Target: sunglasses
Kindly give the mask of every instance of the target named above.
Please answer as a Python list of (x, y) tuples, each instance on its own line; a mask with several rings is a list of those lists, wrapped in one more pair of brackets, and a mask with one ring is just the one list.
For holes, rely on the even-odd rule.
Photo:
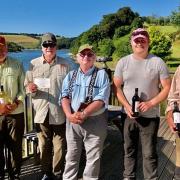
[(83, 52), (85, 53), (81, 52), (80, 55), (81, 57), (85, 57), (85, 56), (89, 57), (93, 57), (94, 55), (95, 54), (91, 52), (87, 53)]
[(145, 36), (149, 38), (149, 34), (145, 31), (141, 31), (139, 32), (134, 32), (133, 31), (132, 36), (142, 35)]
[(137, 44), (140, 43), (143, 43), (141, 44), (148, 42), (144, 39), (138, 38), (133, 41)]
[(49, 48), (47, 47), (53, 48), (57, 45), (54, 43), (44, 43), (41, 45), (45, 48)]

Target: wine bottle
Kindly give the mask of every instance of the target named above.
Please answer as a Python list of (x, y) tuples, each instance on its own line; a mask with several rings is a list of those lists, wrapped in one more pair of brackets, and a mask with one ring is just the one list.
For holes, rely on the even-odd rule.
[(174, 102), (174, 106), (173, 115), (173, 119), (176, 126), (176, 129), (179, 133), (180, 131), (180, 111), (178, 105), (178, 103), (176, 102)]
[(8, 95), (4, 90), (3, 84), (2, 86), (1, 84), (0, 91), (0, 104), (7, 104), (12, 102), (10, 97)]
[(138, 117), (139, 115), (139, 111), (138, 106), (140, 102), (140, 99), (138, 95), (138, 88), (135, 88), (135, 93), (133, 97), (132, 98), (132, 105), (133, 117)]

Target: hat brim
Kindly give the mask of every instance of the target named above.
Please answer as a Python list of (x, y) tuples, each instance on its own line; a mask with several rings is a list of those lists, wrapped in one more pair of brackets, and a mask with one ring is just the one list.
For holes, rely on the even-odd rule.
[(146, 35), (139, 34), (135, 36), (132, 36), (131, 39), (133, 41), (137, 39), (138, 38), (142, 38), (146, 40), (148, 40), (148, 37), (144, 36)]

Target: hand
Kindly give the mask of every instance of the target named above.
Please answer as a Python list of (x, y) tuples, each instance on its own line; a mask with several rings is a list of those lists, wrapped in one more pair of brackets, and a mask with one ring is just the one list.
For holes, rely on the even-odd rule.
[(145, 112), (151, 108), (152, 107), (154, 106), (152, 105), (151, 101), (147, 101), (145, 102), (140, 102), (138, 107), (140, 112)]
[(29, 83), (27, 87), (28, 87), (28, 90), (32, 93), (33, 93), (37, 92), (38, 88), (37, 90), (37, 85), (31, 82), (32, 83)]
[(11, 103), (13, 104), (7, 104), (6, 106), (9, 110), (11, 112), (15, 110), (18, 106), (16, 103)]
[(78, 123), (81, 124), (86, 120), (84, 119), (88, 118), (86, 117), (86, 113), (85, 112), (81, 112), (79, 111), (75, 113), (76, 118), (78, 118), (80, 122)]
[(67, 116), (67, 117), (70, 122), (76, 124), (81, 124), (82, 122), (82, 118), (81, 120), (77, 114), (77, 112), (74, 113)]
[(9, 104), (0, 104), (0, 115), (6, 115), (10, 113), (11, 111), (8, 107)]
[(134, 119), (136, 118), (134, 117), (133, 116), (132, 106), (128, 105), (129, 106), (125, 106), (125, 111), (129, 118)]
[(176, 125), (174, 123), (172, 111), (169, 111), (167, 114), (166, 118), (167, 120), (168, 125), (170, 129), (173, 133), (174, 133), (178, 132), (176, 130)]

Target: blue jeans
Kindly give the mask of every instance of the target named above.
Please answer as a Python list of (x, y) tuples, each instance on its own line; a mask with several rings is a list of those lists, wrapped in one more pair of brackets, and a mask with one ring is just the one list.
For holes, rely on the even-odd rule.
[(157, 138), (157, 134), (159, 126), (160, 119), (159, 117), (153, 118), (148, 118), (140, 117), (135, 119), (131, 119), (127, 117), (125, 120), (124, 127), (124, 149), (125, 153), (124, 158), (124, 178), (126, 178), (130, 180), (134, 180), (136, 177), (136, 172), (135, 174), (137, 162), (138, 147), (139, 141), (140, 138), (142, 149), (143, 165), (143, 169), (144, 179), (154, 180), (158, 178), (157, 167), (157, 154), (156, 150)]

